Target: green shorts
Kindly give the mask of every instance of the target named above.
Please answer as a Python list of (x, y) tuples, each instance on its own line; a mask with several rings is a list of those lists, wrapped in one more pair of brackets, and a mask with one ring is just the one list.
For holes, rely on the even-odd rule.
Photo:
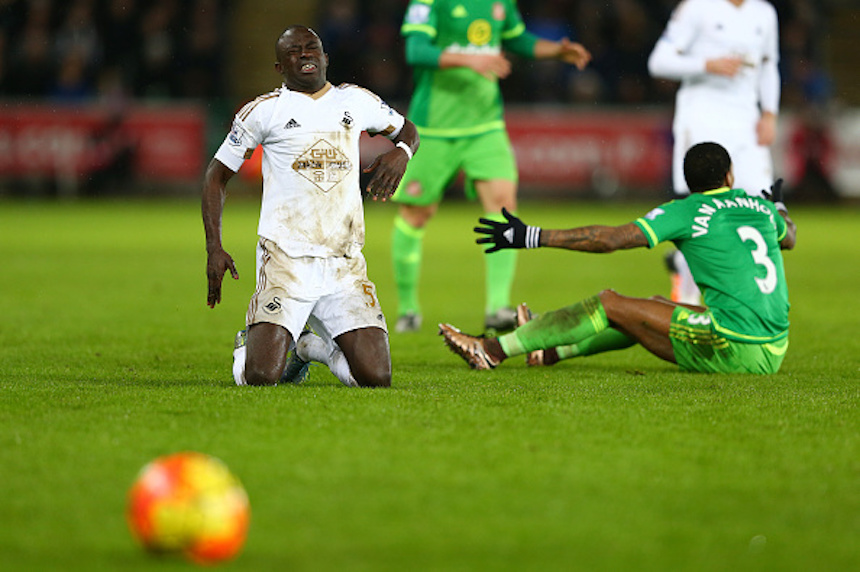
[(507, 132), (503, 130), (497, 130), (482, 134), (460, 138), (422, 137), (418, 152), (409, 164), (399, 187), (392, 200), (410, 205), (423, 206), (440, 203), (447, 187), (461, 170), (466, 174), (466, 196), (470, 199), (475, 199), (476, 195), (473, 182), (477, 180), (507, 180), (517, 182), (518, 176), (515, 159)]
[(760, 344), (745, 343), (727, 339), (715, 331), (710, 313), (694, 313), (683, 307), (679, 307), (674, 310), (669, 334), (677, 363), (683, 370), (707, 373), (740, 373), (773, 374), (779, 370), (789, 344), (788, 337), (775, 342)]

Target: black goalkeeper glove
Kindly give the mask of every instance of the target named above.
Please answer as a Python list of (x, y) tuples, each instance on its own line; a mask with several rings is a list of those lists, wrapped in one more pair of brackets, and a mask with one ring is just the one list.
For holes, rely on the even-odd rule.
[(777, 210), (781, 212), (787, 212), (787, 209), (783, 201), (783, 195), (782, 191), (783, 179), (779, 178), (770, 186), (770, 191), (764, 190), (762, 192), (763, 197), (773, 202)]
[(502, 213), (508, 222), (501, 222), (480, 218), (479, 222), (485, 226), (474, 227), (474, 232), (479, 234), (490, 235), (476, 239), (477, 244), (493, 244), (485, 250), (487, 254), (508, 248), (536, 248), (540, 246), (540, 240), (541, 228), (527, 225), (503, 208)]

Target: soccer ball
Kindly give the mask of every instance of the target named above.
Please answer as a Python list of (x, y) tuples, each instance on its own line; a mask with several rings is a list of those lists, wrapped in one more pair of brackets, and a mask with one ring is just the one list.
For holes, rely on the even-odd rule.
[(250, 517), (250, 510), (247, 494), (239, 481), (219, 459), (197, 452), (183, 452), (157, 458), (143, 468), (129, 491), (127, 519), (132, 533), (145, 549), (157, 553), (181, 553), (195, 562), (203, 564), (212, 564), (235, 557), (244, 545)]

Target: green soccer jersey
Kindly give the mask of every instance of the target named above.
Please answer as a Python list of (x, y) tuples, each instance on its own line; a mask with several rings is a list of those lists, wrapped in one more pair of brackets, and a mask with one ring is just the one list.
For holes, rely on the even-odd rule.
[[(483, 76), (470, 69), (416, 66), (414, 70), (415, 87), (409, 110), (409, 117), (417, 126), (422, 136), (439, 137), (460, 137), (480, 134), (504, 128), (502, 99), (497, 79)], [(400, 32), (405, 36), (420, 34), (427, 35), (435, 46), (443, 51), (497, 54), (501, 52), (503, 41), (511, 40), (526, 32), (515, 0), (411, 0)]]
[(651, 248), (664, 241), (672, 241), (682, 253), (712, 315), (716, 330), (728, 339), (753, 343), (767, 343), (784, 338), (788, 332), (788, 294), (779, 242), (786, 236), (787, 224), (769, 201), (748, 196), (743, 190), (726, 187), (703, 193), (692, 193), (689, 197), (664, 204), (634, 222), (644, 231)]

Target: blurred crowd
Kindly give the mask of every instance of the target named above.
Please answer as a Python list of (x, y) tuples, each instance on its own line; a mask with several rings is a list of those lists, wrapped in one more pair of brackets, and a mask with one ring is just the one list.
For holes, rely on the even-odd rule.
[[(502, 85), (506, 101), (532, 103), (597, 103), (633, 105), (671, 102), (676, 86), (669, 82), (650, 78), (647, 69), (648, 56), (679, 0), (519, 0), (518, 5), (529, 30), (540, 36), (556, 40), (566, 37), (584, 44), (593, 54), (594, 60), (587, 70), (580, 72), (556, 61), (515, 61), (514, 72)], [(376, 0), (369, 2), (354, 0), (322, 0), (319, 5), (318, 28), (331, 58), (330, 77), (366, 85), (390, 101), (407, 101), (412, 85), (403, 79), (411, 76), (404, 62), (402, 40), (399, 31), (408, 0)], [(830, 95), (830, 80), (824, 70), (821, 40), (826, 21), (822, 6), (812, 0), (772, 0), (780, 18), (784, 105), (793, 106), (803, 102), (826, 100)]]
[(0, 94), (4, 97), (37, 97), (71, 102), (101, 97), (188, 98), (219, 96), (226, 91), (224, 68), (229, 0), (0, 0)]
[[(225, 76), (230, 38), (229, 19), (231, 7), (241, 0), (0, 0), (0, 97), (37, 97), (76, 101), (110, 94), (144, 98), (189, 98), (230, 96), (230, 86)], [(516, 61), (513, 75), (502, 84), (508, 102), (563, 103), (647, 104), (671, 102), (676, 86), (649, 77), (645, 63), (678, 0), (518, 0), (527, 28), (548, 39), (567, 37), (582, 43), (595, 55), (592, 65), (582, 73), (554, 61)], [(336, 82), (346, 81), (365, 85), (392, 102), (408, 102), (411, 89), (411, 72), (404, 61), (400, 28), (408, 0), (319, 0), (315, 24), (331, 57), (330, 76)], [(821, 42), (826, 21), (821, 4), (810, 0), (772, 0), (780, 16), (784, 106), (829, 98), (830, 80), (824, 71)]]

